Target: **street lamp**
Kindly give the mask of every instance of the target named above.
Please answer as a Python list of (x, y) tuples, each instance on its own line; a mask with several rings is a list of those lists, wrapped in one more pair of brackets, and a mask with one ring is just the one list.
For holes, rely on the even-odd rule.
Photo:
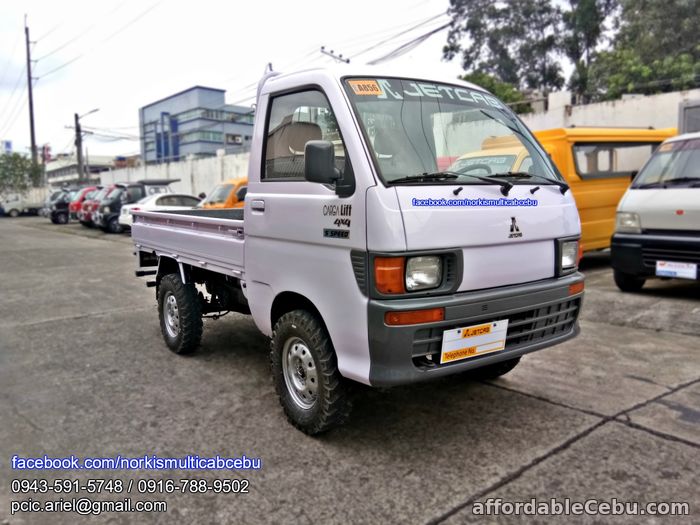
[(80, 124), (80, 119), (95, 112), (99, 111), (99, 107), (87, 112), (82, 115), (74, 114), (76, 136), (75, 143), (77, 155), (78, 167), (78, 184), (80, 184), (84, 177), (84, 166), (83, 162), (82, 141), (82, 132)]

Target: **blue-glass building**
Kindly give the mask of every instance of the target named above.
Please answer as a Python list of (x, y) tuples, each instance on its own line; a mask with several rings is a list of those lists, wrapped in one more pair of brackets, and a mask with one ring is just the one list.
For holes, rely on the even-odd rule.
[(140, 108), (139, 117), (142, 160), (147, 163), (169, 162), (183, 160), (188, 156), (203, 157), (215, 155), (217, 150), (223, 149), (229, 154), (248, 150), (253, 130), (253, 110), (248, 107), (225, 104), (225, 90), (200, 86), (195, 86), (157, 101)]

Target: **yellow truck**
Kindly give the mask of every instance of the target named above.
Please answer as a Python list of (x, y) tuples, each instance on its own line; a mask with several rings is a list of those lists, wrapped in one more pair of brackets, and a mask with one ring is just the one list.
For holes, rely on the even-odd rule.
[(207, 209), (222, 209), (243, 208), (248, 182), (247, 177), (227, 180), (215, 187), (210, 193), (201, 203), (199, 207)]
[(584, 252), (609, 247), (615, 224), (616, 209), (621, 198), (629, 186), (632, 179), (655, 150), (664, 140), (677, 134), (676, 128), (656, 129), (579, 127), (534, 131), (535, 135), (570, 186), (580, 215), (582, 234), (582, 248)]
[[(570, 187), (578, 208), (582, 230), (582, 251), (589, 251), (608, 248), (615, 225), (615, 216), (617, 205), (633, 178), (661, 142), (677, 134), (676, 128), (658, 129), (573, 127), (534, 131), (535, 136), (552, 159)], [(482, 171), (487, 175), (504, 174), (508, 172), (528, 172), (533, 163), (526, 149), (511, 136), (494, 136), (484, 139), (479, 150), (460, 156), (449, 167), (450, 171), (478, 174)]]

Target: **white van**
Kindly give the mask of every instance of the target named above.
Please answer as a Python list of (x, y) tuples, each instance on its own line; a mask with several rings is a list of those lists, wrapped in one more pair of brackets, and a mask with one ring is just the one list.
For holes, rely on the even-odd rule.
[(700, 261), (700, 133), (691, 133), (674, 137), (665, 141), (646, 163), (621, 200), (617, 209), (616, 230), (612, 238), (611, 259), (616, 284), (622, 291), (635, 291), (641, 289), (647, 278), (656, 277), (697, 280)]

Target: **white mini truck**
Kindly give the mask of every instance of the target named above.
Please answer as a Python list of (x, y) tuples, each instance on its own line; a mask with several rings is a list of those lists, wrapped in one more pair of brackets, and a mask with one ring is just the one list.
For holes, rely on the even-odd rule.
[[(354, 381), (375, 387), (405, 384), (477, 369), (480, 377), (495, 377), (510, 371), (524, 354), (568, 340), (578, 333), (577, 320), (583, 299), (583, 276), (578, 271), (580, 222), (570, 190), (531, 133), (507, 106), (479, 87), (454, 80), (440, 82), (411, 75), (391, 76), (366, 68), (360, 71), (320, 69), (287, 74), (269, 73), (259, 83), (245, 209), (134, 213), (133, 235), (138, 263), (137, 275), (155, 276), (148, 284), (156, 288), (161, 328), (167, 346), (178, 355), (194, 351), (200, 343), (203, 315), (216, 317), (229, 310), (251, 315), (258, 328), (271, 339), (271, 370), (279, 399), (290, 422), (310, 435), (342, 423), (350, 411), (349, 386)], [(457, 158), (479, 150), (494, 137), (507, 137), (524, 145), (532, 159), (532, 168), (522, 173), (500, 173), (488, 164), (474, 164), (457, 173), (447, 169)]]
[(700, 169), (700, 133), (690, 133), (670, 138), (660, 145), (643, 167), (619, 203), (616, 221), (616, 229), (611, 241), (611, 261), (617, 286), (623, 291), (631, 292), (640, 290), (648, 278), (671, 278), (697, 281), (700, 277)]

